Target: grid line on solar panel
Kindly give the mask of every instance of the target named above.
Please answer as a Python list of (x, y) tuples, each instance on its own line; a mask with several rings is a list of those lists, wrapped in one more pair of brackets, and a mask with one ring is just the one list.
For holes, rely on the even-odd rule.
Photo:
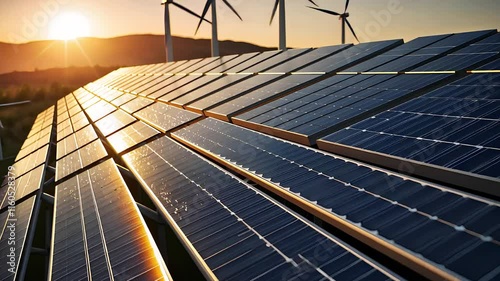
[[(498, 203), (454, 191), (449, 188), (415, 180), (348, 160), (324, 154), (319, 151), (286, 142), (227, 123), (208, 118), (174, 133), (174, 138), (232, 169), (268, 187), (274, 192), (306, 208), (324, 220), (364, 241), (368, 239), (383, 246), (396, 259), (405, 259), (412, 255), (406, 262), (416, 270), (434, 278), (459, 274), (462, 278), (479, 279), (483, 276), (493, 280), (498, 273), (492, 257), (480, 253), (499, 253), (500, 225), (491, 221), (500, 211)], [(462, 243), (463, 247), (452, 253), (448, 251), (453, 243)], [(434, 272), (427, 272), (429, 266), (434, 267)]]
[(201, 115), (158, 102), (155, 102), (147, 107), (135, 113), (134, 116), (138, 118), (159, 130), (164, 133), (170, 131), (179, 127), (180, 126), (188, 124), (199, 119)]
[[(250, 280), (254, 278), (273, 279), (273, 276), (289, 276), (303, 273), (305, 263), (309, 265), (307, 269), (316, 273), (310, 276), (310, 280), (321, 279), (329, 276), (340, 278), (342, 271), (358, 263), (364, 270), (353, 272), (354, 276), (361, 276), (369, 272), (370, 278), (395, 278), (374, 269), (379, 267), (360, 255), (354, 253), (341, 242), (325, 234), (301, 218), (291, 213), (261, 193), (166, 137), (164, 137), (126, 154), (124, 160), (138, 178), (172, 225), (182, 236), (189, 249), (194, 249), (195, 254), (218, 279)], [(320, 251), (326, 256), (320, 260), (311, 253)], [(339, 264), (335, 266), (329, 262), (336, 260)], [(279, 222), (268, 223), (279, 217)]]
[(293, 100), (283, 104), (280, 99), (271, 102), (267, 105), (268, 111), (263, 113), (259, 108), (255, 109), (255, 114), (251, 111), (244, 113), (241, 117), (237, 116), (231, 119), (236, 124), (262, 131), (271, 132), (275, 135), (307, 145), (314, 144), (316, 139), (334, 131), (345, 127), (352, 123), (370, 116), (383, 109), (405, 101), (414, 96), (422, 93), (426, 89), (444, 82), (452, 75), (439, 75), (357, 75), (338, 78), (335, 76), (331, 78), (332, 86), (316, 91), (315, 85), (309, 86), (314, 90), (303, 89), (296, 94), (292, 93)]
[[(24, 264), (24, 261), (30, 253), (25, 253), (25, 245), (32, 242), (27, 240), (28, 232), (34, 229), (31, 227), (33, 211), (37, 197), (33, 196), (22, 202), (16, 205), (15, 216), (16, 220), (14, 222), (10, 216), (10, 212), (7, 211), (0, 213), (0, 225), (2, 226), (0, 234), (0, 251), (2, 254), (0, 257), (0, 261), (3, 265), (0, 274), (0, 280), (16, 280), (19, 276), (20, 270), (19, 265)], [(11, 252), (15, 256), (16, 260), (13, 267), (9, 265), (11, 258)], [(11, 236), (12, 226), (13, 223), (15, 226), (14, 237)], [(11, 267), (14, 272), (10, 271)], [(9, 241), (14, 241), (14, 244)]]
[(50, 147), (49, 143), (43, 147), (39, 149), (20, 160), (15, 162), (13, 165), (16, 171), (16, 176), (19, 177), (48, 161), (48, 158)]
[[(472, 74), (405, 103), (374, 116), (324, 138), (319, 144), (322, 148), (337, 152), (351, 154), (346, 150), (351, 147), (393, 156), (400, 160), (407, 159), (432, 165), (436, 169), (451, 169), (446, 173), (430, 173), (423, 168), (417, 169), (416, 173), (429, 173), (429, 177), (444, 180), (444, 176), (450, 183), (499, 196), (498, 185), (500, 162), (500, 138), (498, 134), (500, 127), (500, 111), (499, 106), (500, 74)], [(493, 183), (484, 182), (480, 184), (471, 182), (458, 175), (453, 176), (452, 169), (473, 174), (467, 176), (479, 176), (492, 177)]]
[(137, 111), (154, 103), (154, 100), (142, 97), (138, 97), (120, 106), (120, 108), (131, 114), (135, 113)]
[(110, 159), (72, 178), (56, 187), (54, 219), (50, 260), (50, 276), (51, 280), (68, 279), (87, 279), (102, 280), (106, 279), (121, 280), (129, 280), (133, 278), (148, 280), (170, 280), (169, 273), (129, 191), (119, 173), (113, 160)]

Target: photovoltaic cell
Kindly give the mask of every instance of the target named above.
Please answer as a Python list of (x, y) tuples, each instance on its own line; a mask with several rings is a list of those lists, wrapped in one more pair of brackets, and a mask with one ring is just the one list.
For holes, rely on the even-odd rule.
[(353, 125), (343, 130), (328, 136), (322, 140), (320, 146), (335, 143), (421, 162), (495, 178), (500, 178), (500, 137), (498, 133), (500, 129), (500, 74), (474, 74), (449, 84), (429, 93)]
[(387, 280), (395, 277), (368, 262), (367, 258), (355, 253), (351, 249), (276, 203), (260, 192), (206, 161), (170, 139), (164, 137), (124, 155), (124, 160), (136, 176), (140, 178), (164, 214), (186, 240), (187, 247), (196, 251), (209, 270), (220, 280), (254, 280), (258, 278), (265, 280), (280, 278), (288, 279), (299, 274), (308, 274), (308, 280), (355, 278), (363, 277), (372, 280)]
[(114, 105), (118, 107), (136, 98), (136, 96), (132, 94), (128, 94), (127, 93), (110, 102)]
[(133, 115), (152, 126), (164, 133), (165, 133), (178, 127), (189, 123), (201, 117), (201, 115), (158, 102), (157, 102), (135, 113), (136, 114)]
[(116, 110), (116, 107), (109, 103), (103, 100), (101, 100), (101, 101), (93, 105), (85, 110), (86, 113), (93, 122), (95, 122), (100, 119)]
[(19, 177), (32, 170), (38, 166), (41, 165), (47, 161), (49, 150), (49, 145), (45, 145), (45, 146), (39, 149), (20, 160), (15, 162), (13, 165), (15, 169), (16, 173), (16, 177)]
[(54, 280), (82, 280), (129, 280), (133, 279), (146, 280), (170, 280), (170, 276), (154, 242), (125, 183), (119, 173), (114, 162), (110, 159), (72, 178), (56, 187), (55, 197), (54, 226), (52, 236), (53, 245), (51, 252), (49, 279)]
[(224, 76), (220, 75), (207, 75), (205, 76), (204, 76), (193, 78), (194, 80), (188, 84), (185, 85), (169, 93), (163, 95), (158, 98), (158, 100), (166, 102), (168, 102), (181, 97), (190, 92), (206, 85)]
[(261, 53), (255, 52), (254, 53), (250, 53), (242, 54), (235, 58), (230, 61), (225, 62), (225, 57), (222, 57), (222, 64), (213, 69), (206, 71), (206, 73), (225, 73), (229, 71), (234, 67), (236, 67), (248, 61), (250, 61), (260, 54)]
[(265, 61), (275, 56), (280, 53), (282, 52), (280, 51), (268, 51), (259, 54), (256, 56), (242, 63), (241, 63), (234, 67), (229, 70), (228, 70), (223, 73), (237, 73), (246, 72), (246, 70), (255, 65)]
[(153, 137), (159, 133), (159, 132), (143, 122), (139, 121), (113, 134), (107, 138), (108, 141), (114, 149), (116, 153), (120, 153), (132, 147)]
[[(393, 246), (412, 254), (424, 264), (459, 278), (494, 280), (500, 273), (498, 269), (500, 227), (492, 214), (500, 211), (498, 203), (455, 192), (451, 189), (403, 177), (344, 159), (325, 154), (319, 151), (289, 143), (224, 122), (208, 118), (173, 133), (174, 138), (215, 160), (265, 185), (271, 190), (277, 190), (284, 198), (321, 212), (328, 211), (331, 215), (323, 219), (327, 222), (332, 223), (345, 231), (346, 223), (360, 230), (355, 236), (359, 239), (369, 239), (371, 246), (382, 241), (391, 242), (385, 245), (386, 250)], [(421, 266), (414, 260), (409, 264), (418, 271)]]

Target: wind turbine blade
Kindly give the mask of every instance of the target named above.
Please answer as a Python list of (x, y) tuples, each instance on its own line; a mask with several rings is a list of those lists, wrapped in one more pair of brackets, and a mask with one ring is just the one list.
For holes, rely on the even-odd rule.
[(212, 3), (212, 0), (207, 0), (206, 4), (205, 5), (204, 9), (199, 22), (196, 29), (195, 34), (198, 32), (201, 25), (203, 21), (204, 20), (209, 8)]
[(235, 15), (236, 13), (236, 15), (242, 22), (242, 18), (235, 9), (227, 0), (223, 0), (224, 3), (232, 10)]
[(350, 0), (346, 0), (346, 3), (344, 12), (345, 14), (347, 10), (349, 5)]
[(353, 35), (356, 39), (358, 42), (358, 43), (360, 42), (358, 38), (353, 29), (353, 28), (350, 23), (346, 18), (345, 20), (346, 22)]
[(274, 18), (279, 4), (279, 0), (276, 0), (275, 3), (275, 5), (274, 5), (271, 17), (270, 22), (269, 24), (271, 25)]
[(313, 0), (307, 0), (314, 5), (314, 6), (319, 7)]
[(324, 9), (308, 6), (307, 7), (315, 10), (320, 11), (324, 13), (326, 13), (332, 15), (340, 16), (340, 14), (336, 12)]
[(170, 2), (174, 5), (180, 9), (198, 18), (202, 19), (207, 22), (210, 23), (211, 23), (211, 22), (203, 18), (199, 15), (192, 11), (187, 8), (184, 7), (174, 2)]

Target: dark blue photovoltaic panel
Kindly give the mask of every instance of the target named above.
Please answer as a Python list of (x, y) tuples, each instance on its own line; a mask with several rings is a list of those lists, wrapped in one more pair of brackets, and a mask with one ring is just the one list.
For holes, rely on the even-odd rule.
[(480, 67), (476, 68), (478, 70), (500, 70), (500, 59), (497, 59)]
[[(404, 75), (400, 76), (388, 75), (358, 75), (317, 92), (302, 97), (286, 104), (286, 108), (271, 110), (270, 114), (262, 114), (255, 116), (251, 116), (252, 112), (246, 113), (246, 121), (256, 124), (264, 125), (266, 129), (273, 128), (289, 132), (301, 138), (300, 142), (306, 144), (314, 143), (314, 139), (323, 134), (345, 127), (349, 120), (365, 115), (376, 109), (404, 98), (419, 90), (442, 80), (451, 75)], [(247, 126), (244, 121), (237, 123)], [(244, 120), (240, 117), (234, 118), (238, 120)], [(278, 103), (279, 100), (269, 104)]]
[(52, 234), (52, 250), (50, 258), (50, 265), (49, 279), (54, 280), (117, 280), (129, 280), (134, 278), (140, 280), (169, 280), (170, 276), (165, 265), (130, 192), (120, 175), (114, 161), (110, 159), (56, 186), (54, 213), (54, 226)]
[(452, 70), (456, 71), (473, 69), (477, 66), (489, 61), (493, 58), (497, 57), (500, 52), (500, 32), (494, 35), (452, 53), (446, 56), (428, 63), (413, 70), (414, 71), (445, 71)]
[[(233, 68), (243, 64), (244, 63), (248, 61), (250, 61), (260, 54), (261, 53), (254, 52), (256, 53), (250, 53), (242, 54), (235, 58), (230, 61), (226, 61), (226, 56), (225, 56), (221, 58), (221, 63), (223, 63), (215, 68), (214, 68), (204, 72), (207, 73), (225, 73), (229, 71)], [(196, 71), (199, 72), (200, 70)]]
[[(29, 172), (20, 177), (15, 177), (15, 171), (12, 172), (12, 178), (6, 182), (14, 182), (11, 185), (7, 184), (0, 188), (0, 210), (2, 210), (10, 205), (12, 197), (12, 193), (16, 192), (15, 193), (15, 200), (16, 202), (32, 194), (38, 190), (42, 187), (46, 166), (42, 165)], [(15, 180), (11, 181), (13, 177)]]
[(269, 51), (258, 54), (260, 55), (255, 56), (250, 59), (245, 61), (246, 62), (241, 63), (236, 66), (231, 68), (231, 69), (224, 72), (225, 73), (237, 73), (246, 72), (245, 70), (249, 69), (249, 68), (273, 57), (282, 52), (278, 50), (275, 51)]
[(399, 58), (393, 61), (370, 70), (370, 72), (399, 72), (412, 70), (416, 67), (434, 60), (439, 57), (450, 52), (457, 50), (471, 43), (496, 33), (492, 30), (487, 30), (485, 31), (480, 31), (454, 34), (416, 51), (408, 55)]
[(189, 93), (210, 83), (224, 76), (220, 75), (207, 75), (205, 76), (197, 77), (195, 80), (186, 85), (182, 86), (182, 87), (177, 89), (158, 98), (158, 100), (166, 102), (169, 102), (176, 99), (181, 97)]
[(265, 102), (301, 86), (302, 85), (320, 77), (320, 75), (290, 75), (281, 79), (254, 90), (248, 93), (227, 101), (216, 107), (207, 111), (207, 116), (220, 116), (217, 118), (222, 118), (227, 120), (234, 115), (242, 111)]
[(323, 210), (331, 212), (331, 218), (353, 225), (367, 233), (365, 237), (376, 237), (389, 242), (403, 250), (419, 254), (422, 259), (439, 265), (440, 269), (457, 274), (460, 278), (494, 280), (500, 277), (499, 265), (500, 255), (500, 227), (497, 216), (500, 215), (500, 207), (497, 202), (488, 201), (465, 194), (459, 194), (449, 188), (436, 186), (399, 176), (393, 172), (389, 173), (343, 159), (325, 154), (319, 151), (289, 143), (227, 123), (208, 118), (173, 133), (174, 138), (219, 161), (230, 167), (238, 167), (239, 171), (268, 184), (270, 188), (283, 190), (289, 198), (301, 198)]
[(201, 115), (188, 111), (177, 108), (160, 102), (157, 102), (135, 113), (134, 116), (135, 116), (145, 122), (165, 133), (185, 124), (189, 123), (201, 117)]
[(445, 38), (452, 35), (448, 34), (446, 35), (440, 35), (421, 37), (415, 39), (402, 45), (396, 47), (380, 55), (358, 64), (354, 66), (342, 71), (346, 72), (364, 72), (369, 71), (374, 68), (399, 58), (405, 56)]
[(346, 49), (335, 55), (324, 59), (307, 67), (300, 69), (300, 72), (325, 72), (327, 73), (341, 70), (343, 68), (349, 67), (356, 63), (384, 52), (402, 44), (403, 40), (390, 40), (386, 41), (366, 43), (362, 43)]
[[(168, 101), (179, 106), (184, 106), (218, 91), (235, 84), (249, 78), (254, 76), (248, 75), (236, 74), (238, 75), (230, 75), (224, 76), (219, 79), (214, 80), (214, 81), (196, 89), (180, 97), (170, 101)], [(165, 101), (161, 97), (159, 100)]]
[(222, 103), (227, 100), (229, 100), (242, 95), (263, 86), (264, 85), (270, 83), (279, 79), (283, 75), (256, 75), (245, 80), (220, 90), (204, 97), (187, 105), (186, 108), (192, 109), (198, 112), (200, 112), (213, 107)]
[(500, 74), (474, 74), (452, 83), (427, 94), (353, 125), (348, 128), (325, 137), (322, 141), (342, 144), (427, 163), (496, 178), (500, 178)]
[(354, 255), (349, 247), (345, 247), (335, 238), (330, 236), (268, 198), (259, 191), (230, 175), (167, 137), (164, 137), (128, 153), (123, 157), (127, 165), (155, 197), (156, 204), (161, 206), (161, 211), (169, 215), (186, 238), (188, 247), (196, 251), (216, 277), (220, 280), (252, 280), (259, 278), (263, 280), (288, 279), (299, 274), (308, 274), (308, 280), (322, 280), (328, 277), (341, 280), (349, 275), (349, 279), (363, 278), (373, 280), (385, 280), (395, 278), (366, 262), (367, 258), (360, 255)]
[[(0, 272), (0, 280), (10, 281), (14, 281), (19, 271), (19, 265), (28, 257), (29, 253), (22, 254), (23, 248), (28, 241), (26, 241), (30, 224), (32, 217), (36, 196), (34, 196), (16, 205), (14, 216), (15, 220), (9, 216), (10, 212), (6, 211), (0, 213), (0, 225), (2, 226), (0, 229), (0, 251), (3, 255), (0, 255), (0, 261), (2, 265), (2, 269)], [(11, 258), (7, 255), (14, 255), (15, 258), (14, 267), (9, 264)], [(14, 225), (14, 240), (11, 238), (12, 224)], [(15, 241), (14, 245), (9, 241)], [(13, 247), (14, 249), (13, 254), (11, 251)], [(14, 272), (10, 271), (11, 268)]]

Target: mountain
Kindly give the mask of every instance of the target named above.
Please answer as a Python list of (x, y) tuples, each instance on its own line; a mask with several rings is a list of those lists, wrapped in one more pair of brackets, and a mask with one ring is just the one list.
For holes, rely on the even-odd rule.
[[(62, 68), (72, 66), (81, 67), (98, 65), (103, 67), (118, 66), (127, 66), (157, 63), (165, 61), (164, 39), (163, 35), (131, 35), (113, 38), (81, 38), (76, 41), (59, 41), (55, 40), (41, 41), (36, 41), (22, 44), (0, 43), (0, 52), (2, 60), (0, 64), (0, 73), (6, 73), (16, 71), (33, 71), (37, 69)], [(197, 39), (178, 37), (173, 37), (175, 60), (183, 60), (210, 56), (210, 39)], [(271, 49), (243, 42), (220, 41), (220, 55), (236, 54), (260, 51), (266, 51)]]

